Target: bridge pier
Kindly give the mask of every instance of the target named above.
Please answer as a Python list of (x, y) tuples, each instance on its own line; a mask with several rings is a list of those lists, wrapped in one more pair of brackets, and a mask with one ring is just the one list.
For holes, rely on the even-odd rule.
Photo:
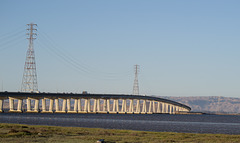
[(112, 111), (109, 111), (109, 114), (117, 114), (119, 112), (118, 109), (118, 99), (113, 99), (113, 104)]
[(84, 110), (85, 113), (87, 113), (88, 101), (89, 100), (85, 99)]
[[(105, 114), (107, 114), (107, 99), (103, 99), (103, 101), (102, 110), (100, 110), (100, 107), (98, 113)], [(99, 100), (99, 107), (101, 103)]]
[(71, 112), (71, 105), (69, 97), (67, 100), (67, 113)]
[[(17, 112), (21, 113), (22, 111), (22, 99), (9, 97), (9, 112)], [(14, 106), (14, 100), (18, 100), (17, 108), (15, 111)], [(1, 106), (0, 104), (1, 107), (3, 107), (3, 101)]]
[(100, 111), (100, 99), (97, 99), (97, 107), (96, 112), (99, 113)]
[[(28, 99), (26, 99), (27, 103), (27, 112), (31, 112), (31, 101), (28, 97)], [(11, 107), (11, 104), (10, 105)], [(11, 108), (10, 109), (11, 111)]]
[(78, 106), (78, 113), (82, 113), (82, 107), (81, 102), (81, 98), (79, 98), (78, 100), (77, 98)]
[(176, 114), (176, 106), (173, 105), (173, 114)]
[(134, 113), (133, 108), (133, 99), (130, 99), (129, 109), (127, 113), (128, 114), (133, 114)]
[(93, 113), (98, 113), (96, 111), (97, 103), (97, 99), (94, 99), (94, 101), (93, 105), (94, 103), (93, 108)]
[[(47, 98), (43, 98), (42, 101), (42, 109), (41, 113), (53, 113), (53, 109), (54, 99), (50, 98), (51, 99)], [(46, 107), (46, 100), (49, 99), (49, 107), (47, 111)]]
[(121, 112), (118, 113), (120, 114), (126, 114), (126, 99), (122, 99), (122, 105)]
[(141, 100), (137, 99), (136, 109), (134, 113), (135, 114), (139, 114), (140, 112), (140, 101)]
[[(53, 100), (54, 102), (55, 100), (55, 112), (53, 113), (66, 113), (66, 101), (65, 104), (65, 109), (64, 106), (64, 100), (65, 99), (59, 98), (58, 97)], [(63, 101), (62, 109), (59, 108), (59, 100), (61, 100), (62, 99)], [(43, 111), (46, 112), (46, 111), (47, 110)]]
[(77, 113), (77, 111), (78, 99), (74, 99), (74, 112)]
[(169, 114), (173, 114), (172, 113), (173, 108), (172, 110), (173, 106), (171, 105), (169, 105), (170, 110), (169, 108)]
[(165, 104), (166, 106), (165, 113), (169, 113), (169, 104)]
[(176, 106), (176, 112), (179, 112), (179, 106)]
[(59, 98), (55, 99), (55, 113), (59, 112), (59, 99), (57, 99)]
[(83, 113), (83, 114), (87, 113), (87, 108), (86, 106), (87, 102), (85, 98), (84, 101), (85, 99), (84, 103), (84, 107), (82, 107), (82, 100), (84, 100), (80, 98), (78, 99), (77, 100), (77, 113)]
[(24, 112), (22, 110), (22, 106), (23, 100), (22, 99), (18, 99), (18, 101), (17, 112)]
[(39, 100), (37, 99), (35, 99), (35, 105), (34, 110), (35, 112), (39, 112)]
[(146, 114), (147, 113), (146, 104), (146, 100), (143, 100), (142, 110), (141, 114)]
[[(28, 97), (26, 100), (27, 104), (27, 111), (25, 112), (30, 113), (38, 113), (39, 111), (39, 99), (35, 99), (35, 98)], [(18, 111), (21, 112), (22, 105), (22, 101), (18, 100)], [(32, 111), (32, 108), (31, 103), (33, 99), (34, 101), (34, 108)]]
[(87, 113), (91, 113), (91, 99), (87, 99)]
[(72, 112), (71, 107), (71, 99), (73, 98), (68, 98), (67, 101), (67, 113), (78, 113), (77, 110), (78, 106), (77, 108), (78, 104), (78, 99), (74, 99), (74, 108)]
[(160, 102), (157, 102), (157, 113), (160, 113)]
[(119, 113), (119, 100), (117, 99), (115, 99), (116, 105), (116, 112)]
[(9, 98), (9, 112), (14, 112), (14, 99), (13, 98)]
[(2, 99), (0, 99), (0, 113), (5, 112), (3, 110), (3, 106), (4, 100)]
[(63, 99), (62, 108), (62, 113), (66, 113), (66, 104), (67, 100), (65, 99)]
[(45, 112), (46, 112), (46, 100), (44, 99), (42, 99), (42, 113)]
[(110, 99), (107, 99), (107, 111), (109, 114), (110, 110)]
[(116, 100), (114, 98), (113, 103), (113, 108), (112, 112), (116, 112)]
[(50, 113), (53, 113), (53, 108), (54, 100), (52, 99), (50, 99), (49, 110)]
[(152, 114), (152, 101), (149, 101), (149, 108), (147, 109), (149, 109), (147, 113), (148, 114)]
[(154, 113), (156, 113), (155, 101), (152, 101), (153, 108), (152, 111)]

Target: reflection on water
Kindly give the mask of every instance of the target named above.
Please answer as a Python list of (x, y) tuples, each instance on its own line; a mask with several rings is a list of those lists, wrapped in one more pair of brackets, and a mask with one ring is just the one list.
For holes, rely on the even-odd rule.
[(202, 133), (210, 133), (233, 134), (240, 134), (240, 116), (214, 115), (170, 115), (164, 114), (142, 115), (132, 115), (128, 114), (124, 115), (120, 114), (47, 114), (25, 113), (2, 113), (0, 116), (0, 123), (9, 123), (32, 124), (41, 125), (64, 126), (85, 127), (98, 128), (121, 129), (139, 130), (146, 131), (173, 132), (179, 132)]

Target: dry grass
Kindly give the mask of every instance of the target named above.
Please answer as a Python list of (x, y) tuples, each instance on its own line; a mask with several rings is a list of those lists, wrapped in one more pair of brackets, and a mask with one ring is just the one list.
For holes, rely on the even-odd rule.
[(231, 143), (236, 142), (236, 143), (240, 142), (240, 135), (235, 135), (213, 134), (204, 134), (182, 133), (160, 132), (133, 131), (129, 130), (100, 129), (96, 128), (90, 128), (68, 127), (44, 126), (37, 126), (14, 124), (0, 124), (0, 142), (9, 142), (7, 143), (16, 142), (20, 143), (31, 142), (49, 142), (53, 143), (58, 142), (67, 142), (72, 143), (76, 142), (81, 143), (93, 143), (100, 139), (104, 139), (108, 143), (144, 143), (148, 142), (152, 143), (171, 142), (182, 142), (213, 143), (211, 142), (218, 143), (227, 143), (225, 142)]

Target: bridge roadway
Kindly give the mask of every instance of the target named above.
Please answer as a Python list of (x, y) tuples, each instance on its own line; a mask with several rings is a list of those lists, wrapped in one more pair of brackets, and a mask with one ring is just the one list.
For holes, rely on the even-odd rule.
[[(153, 114), (160, 113), (171, 114), (175, 114), (181, 112), (188, 112), (192, 109), (190, 107), (180, 103), (173, 101), (157, 97), (149, 96), (130, 95), (114, 94), (86, 94), (64, 93), (47, 93), (41, 92), (37, 93), (17, 92), (0, 92), (0, 112), (4, 112), (4, 110), (8, 110), (8, 112), (17, 112), (52, 113), (88, 113), (123, 114)], [(3, 106), (7, 100), (8, 100), (8, 109), (3, 109)]]

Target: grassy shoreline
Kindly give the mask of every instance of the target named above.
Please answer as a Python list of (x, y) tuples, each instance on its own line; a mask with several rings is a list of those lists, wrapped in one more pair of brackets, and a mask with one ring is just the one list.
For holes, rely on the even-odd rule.
[(75, 142), (90, 143), (94, 143), (100, 139), (104, 139), (108, 143), (128, 143), (126, 142), (133, 143), (142, 143), (149, 142), (153, 143), (166, 142), (209, 142), (209, 143), (214, 142), (230, 142), (228, 143), (236, 142), (240, 142), (240, 135), (213, 134), (206, 134), (184, 133), (162, 132), (135, 131), (129, 130), (102, 129), (96, 128), (65, 127), (53, 126), (32, 125), (0, 123), (0, 142), (9, 142), (7, 143), (16, 142), (20, 143), (27, 142), (52, 142), (50, 143), (59, 142)]

